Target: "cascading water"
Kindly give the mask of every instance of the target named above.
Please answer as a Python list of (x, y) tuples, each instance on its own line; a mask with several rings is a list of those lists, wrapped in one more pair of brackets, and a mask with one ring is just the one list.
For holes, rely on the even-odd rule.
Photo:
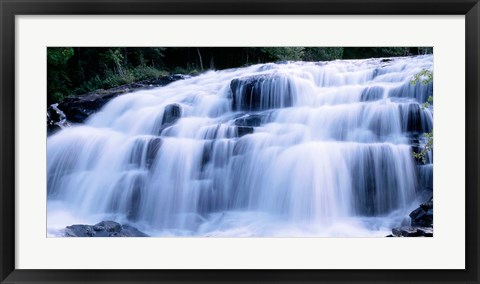
[(424, 142), (422, 134), (433, 129), (433, 107), (421, 107), (432, 93), (432, 84), (411, 84), (412, 77), (424, 69), (433, 70), (433, 56), (323, 62), (292, 62), (284, 64), (264, 64), (241, 68), (207, 73), (162, 87), (130, 93), (113, 99), (83, 124), (67, 128), (48, 138), (47, 147), (48, 173), (48, 232), (75, 223), (94, 223), (109, 219), (131, 223), (154, 236), (385, 236), (418, 204), (420, 193), (425, 188), (431, 191), (432, 157), (428, 157), (428, 165), (420, 165), (412, 156), (412, 146)]

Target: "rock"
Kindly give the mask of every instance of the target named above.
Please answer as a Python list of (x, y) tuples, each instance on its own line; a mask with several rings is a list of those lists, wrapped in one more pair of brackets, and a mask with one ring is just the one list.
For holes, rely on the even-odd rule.
[(59, 104), (59, 108), (64, 112), (66, 116), (69, 121), (77, 123), (81, 123), (85, 121), (90, 115), (94, 113), (106, 104), (110, 100), (115, 97), (126, 92), (119, 92), (118, 90), (112, 91), (110, 92), (100, 91), (91, 93), (81, 96), (73, 98), (68, 98), (64, 100)]
[(62, 102), (58, 104), (58, 108), (66, 115), (66, 120), (75, 123), (82, 123), (91, 115), (96, 112), (112, 99), (118, 96), (134, 91), (148, 88), (164, 86), (175, 81), (186, 79), (192, 76), (176, 74), (176, 75), (165, 76), (157, 79), (142, 81), (124, 85), (106, 90), (101, 89), (82, 95), (73, 97), (73, 96), (65, 98)]
[(392, 229), (392, 235), (398, 237), (433, 237), (433, 196), (428, 201), (422, 204), (416, 209), (412, 211), (409, 215), (411, 222), (410, 226), (403, 226)]
[(66, 227), (65, 232), (65, 236), (68, 237), (91, 237), (95, 236), (96, 233), (93, 227), (88, 225), (74, 225)]
[(119, 232), (122, 230), (122, 226), (118, 223), (111, 221), (103, 221), (93, 226), (94, 230), (97, 231), (116, 232), (118, 233)]
[(58, 104), (51, 104), (47, 109), (47, 134), (50, 135), (61, 129), (68, 127), (69, 125), (68, 121), (66, 120), (66, 116), (63, 111), (62, 111), (58, 108)]
[(66, 227), (64, 236), (67, 237), (148, 237), (148, 235), (129, 225), (120, 225), (119, 223), (112, 221), (103, 221), (94, 225), (74, 225)]
[(363, 90), (361, 96), (361, 101), (373, 101), (382, 99), (384, 94), (384, 88), (379, 86), (370, 86), (372, 87), (368, 87)]
[(129, 164), (137, 168), (143, 167), (142, 161), (146, 161), (144, 166), (148, 169), (150, 169), (155, 161), (158, 152), (161, 146), (163, 141), (160, 137), (153, 137), (149, 139), (142, 138), (135, 140), (129, 159)]
[(168, 128), (175, 124), (181, 117), (182, 113), (182, 109), (180, 105), (178, 104), (170, 104), (166, 106), (165, 106), (163, 114), (161, 118), (157, 118), (154, 128), (154, 133), (158, 133), (158, 135), (162, 134), (163, 131)]
[(257, 75), (253, 76), (233, 79), (230, 84), (230, 88), (232, 93), (232, 110), (243, 110), (252, 111), (265, 110), (275, 108), (287, 107), (292, 106), (292, 88), (291, 83), (288, 78), (279, 76)]
[(425, 84), (420, 83), (413, 85), (408, 81), (402, 85), (394, 88), (389, 91), (389, 97), (408, 98), (415, 98), (418, 103), (422, 104), (427, 101), (429, 96), (433, 95), (433, 82), (431, 82), (425, 85)]
[(239, 126), (238, 125), (237, 130), (238, 137), (241, 137), (245, 135), (250, 134), (254, 132), (254, 128), (252, 127), (243, 126)]
[(171, 83), (176, 81), (181, 80), (187, 79), (193, 77), (189, 75), (178, 74), (174, 74), (172, 75), (166, 76), (156, 79), (148, 81), (151, 85), (158, 86), (164, 86)]
[(123, 225), (122, 228), (121, 235), (122, 233), (121, 237), (149, 237), (148, 235), (140, 231), (136, 228), (129, 225)]
[(424, 110), (423, 110), (419, 104), (415, 103), (400, 105), (400, 113), (402, 121), (406, 121), (403, 125), (403, 131), (409, 132), (420, 133), (424, 133), (432, 131), (433, 126), (428, 120)]
[(392, 235), (398, 237), (433, 237), (433, 228), (429, 227), (422, 227), (402, 226), (404, 227), (394, 228), (392, 230)]
[(418, 208), (411, 212), (409, 216), (411, 217), (411, 226), (428, 227), (433, 227), (433, 196), (428, 202), (421, 204)]
[(235, 125), (238, 126), (253, 127), (257, 127), (261, 125), (262, 121), (262, 120), (265, 115), (259, 114), (248, 114), (235, 119)]
[(165, 107), (164, 113), (162, 119), (162, 125), (168, 124), (172, 124), (176, 122), (181, 116), (181, 106), (177, 104), (170, 104)]
[(162, 142), (161, 138), (155, 137), (157, 138), (154, 138), (148, 142), (146, 154), (146, 167), (150, 170), (152, 166), (155, 161), (158, 152), (163, 142)]

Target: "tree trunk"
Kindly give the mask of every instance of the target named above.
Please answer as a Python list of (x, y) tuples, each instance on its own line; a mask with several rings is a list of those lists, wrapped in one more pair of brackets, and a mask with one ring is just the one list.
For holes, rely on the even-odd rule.
[(203, 65), (202, 57), (200, 52), (199, 48), (195, 48), (197, 49), (197, 51), (199, 58), (200, 66), (202, 72), (204, 70)]
[(214, 66), (214, 59), (213, 54), (210, 61), (210, 69), (213, 69), (211, 70), (215, 69)]

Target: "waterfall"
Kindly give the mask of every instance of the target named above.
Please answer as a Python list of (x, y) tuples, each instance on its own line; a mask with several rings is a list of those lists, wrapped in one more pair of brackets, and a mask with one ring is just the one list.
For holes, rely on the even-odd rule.
[(113, 99), (84, 123), (64, 129), (49, 137), (47, 142), (48, 208), (47, 226), (53, 227), (62, 214), (70, 216), (67, 220), (91, 220), (96, 223), (107, 218), (131, 223), (155, 236), (383, 236), (412, 210), (424, 190), (430, 190), (433, 157), (429, 156), (426, 165), (415, 160), (411, 153), (425, 142), (421, 134), (433, 130), (433, 107), (422, 107), (432, 93), (433, 83), (411, 85), (414, 75), (425, 69), (433, 70), (433, 55), (385, 59), (343, 60), (328, 62), (296, 62), (261, 64), (243, 68), (209, 72), (162, 87), (133, 92)]

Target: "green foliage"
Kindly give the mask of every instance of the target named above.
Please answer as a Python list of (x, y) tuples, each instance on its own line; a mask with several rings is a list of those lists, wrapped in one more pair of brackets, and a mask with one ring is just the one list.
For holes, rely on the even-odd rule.
[(423, 134), (423, 135), (426, 139), (427, 140), (425, 145), (423, 149), (419, 152), (413, 152), (413, 154), (414, 158), (421, 161), (425, 164), (426, 162), (426, 158), (429, 152), (433, 150), (433, 130), (432, 132), (428, 132)]
[(430, 107), (431, 103), (433, 103), (433, 96), (430, 95), (428, 98), (427, 102), (423, 103), (422, 105), (422, 109), (425, 109)]
[(427, 84), (433, 81), (433, 72), (429, 70), (425, 69), (419, 72), (420, 73), (415, 74), (411, 82), (412, 85), (418, 84), (419, 82), (423, 84)]
[(58, 102), (63, 100), (66, 96), (62, 93), (58, 92), (54, 92), (53, 94), (50, 94), (52, 102), (53, 101)]
[(140, 47), (136, 48), (130, 48), (128, 53), (131, 60), (129, 61), (138, 63), (138, 66), (148, 66), (156, 68), (160, 68), (162, 65), (162, 61), (164, 57), (164, 51), (167, 49), (163, 47)]
[(69, 94), (69, 87), (71, 83), (68, 72), (67, 65), (68, 60), (72, 57), (74, 53), (73, 48), (65, 47), (48, 47), (47, 50), (47, 101), (49, 104), (55, 102), (60, 101)]
[[(425, 69), (414, 75), (413, 79), (410, 82), (411, 85), (415, 85), (419, 83), (423, 84), (425, 85), (430, 83), (433, 82), (433, 72), (430, 70)], [(432, 102), (433, 104), (433, 96), (429, 96), (427, 102), (422, 103), (422, 109), (429, 108), (431, 104)]]
[(429, 54), (433, 54), (433, 47), (418, 47), (418, 54), (422, 55)]
[(153, 67), (143, 66), (139, 66), (132, 70), (132, 74), (134, 78), (135, 81), (139, 81), (143, 80), (159, 78), (160, 76), (164, 76), (168, 75), (168, 72), (159, 70)]
[(302, 59), (306, 61), (329, 61), (343, 58), (343, 51), (344, 51), (343, 47), (305, 47), (304, 52), (303, 58)]
[(297, 61), (302, 60), (302, 59), (304, 52), (304, 47), (261, 47), (263, 48), (259, 48), (261, 52), (265, 54), (266, 56), (272, 60), (282, 60)]
[(416, 55), (433, 54), (433, 47), (344, 47), (343, 59), (358, 59), (367, 58), (390, 57), (407, 56), (412, 55)]
[[(414, 152), (413, 154), (414, 158), (421, 161), (425, 164), (426, 162), (426, 157), (429, 152), (433, 150), (433, 132), (428, 132), (422, 134), (426, 139), (426, 143), (423, 149), (419, 152)], [(429, 70), (425, 69), (418, 73), (414, 75), (414, 76), (410, 83), (413, 85), (420, 83), (425, 85), (433, 82), (433, 72)], [(426, 102), (422, 104), (422, 109), (428, 108), (433, 102), (433, 96), (429, 96)]]
[(124, 70), (118, 73), (110, 72), (106, 72), (106, 77), (103, 81), (103, 86), (101, 86), (105, 89), (112, 88), (118, 86), (120, 86), (126, 84), (130, 84), (136, 81), (132, 71), (128, 70)]
[(110, 48), (103, 54), (102, 55), (102, 61), (105, 65), (106, 69), (109, 69), (109, 67), (113, 67), (113, 68), (117, 74), (121, 75), (125, 75), (125, 69), (123, 65), (124, 59), (124, 57), (121, 52), (120, 48)]
[(68, 95), (75, 95), (101, 88), (106, 88), (139, 80), (151, 79), (165, 74), (164, 70), (170, 70), (174, 73), (190, 74), (195, 73), (202, 67), (212, 69), (221, 69), (244, 66), (252, 64), (281, 61), (287, 60), (292, 61), (304, 60), (309, 61), (324, 61), (340, 59), (353, 59), (392, 56), (401, 56), (409, 54), (422, 54), (434, 52), (432, 47), (291, 47), (152, 47), (55, 47), (47, 49), (48, 75), (48, 103), (58, 102)]
[(52, 66), (60, 66), (65, 65), (70, 58), (74, 55), (74, 51), (73, 48), (67, 47), (51, 47), (47, 48), (47, 64), (51, 65)]
[(78, 94), (82, 94), (87, 93), (91, 91), (103, 88), (103, 80), (98, 76), (100, 75), (96, 75), (96, 76), (87, 81), (83, 83), (73, 91), (73, 93)]
[(93, 91), (100, 89), (107, 89), (123, 85), (145, 80), (156, 79), (162, 76), (167, 76), (169, 72), (158, 70), (152, 67), (143, 66), (139, 66), (131, 70), (125, 70), (120, 73), (116, 73), (110, 70), (106, 72), (103, 79), (98, 75), (83, 83), (82, 85), (75, 89), (74, 93), (79, 94), (87, 93)]
[(383, 48), (379, 48), (382, 55), (382, 56), (391, 57), (404, 56), (409, 55), (409, 48), (407, 47), (381, 47)]
[(197, 69), (192, 65), (188, 66), (190, 67), (183, 68), (185, 67), (180, 67), (178, 66), (173, 69), (172, 69), (170, 73), (175, 74), (197, 74), (199, 73)]
[(416, 74), (414, 76), (410, 83), (413, 85), (415, 85), (419, 83), (419, 82), (426, 85), (433, 81), (433, 72), (429, 70), (425, 69)]

